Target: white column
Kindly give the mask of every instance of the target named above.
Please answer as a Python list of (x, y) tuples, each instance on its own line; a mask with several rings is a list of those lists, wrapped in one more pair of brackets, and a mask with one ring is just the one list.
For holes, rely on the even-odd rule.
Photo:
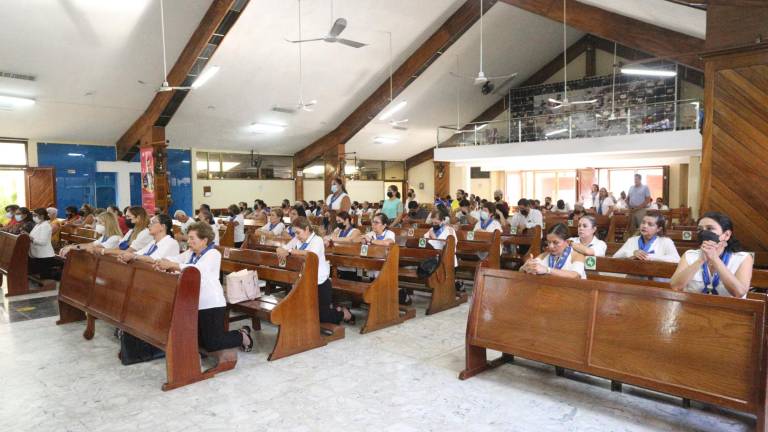
[(118, 161), (114, 162), (104, 161), (97, 161), (96, 172), (112, 172), (116, 173), (116, 194), (117, 206), (122, 209), (130, 205), (130, 173), (141, 173), (141, 167), (139, 162), (128, 162)]

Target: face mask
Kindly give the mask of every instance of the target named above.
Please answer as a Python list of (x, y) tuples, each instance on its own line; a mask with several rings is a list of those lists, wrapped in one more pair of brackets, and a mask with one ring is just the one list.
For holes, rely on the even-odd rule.
[(104, 225), (98, 224), (97, 224), (94, 229), (95, 229), (95, 231), (101, 235), (105, 234), (106, 228)]
[(35, 224), (39, 224), (41, 221), (41, 219), (37, 216), (33, 216), (33, 220)]
[(82, 217), (83, 216), (85, 215), (85, 211), (81, 210), (78, 213), (78, 215)]
[(392, 198), (394, 194), (392, 193), (394, 192), (388, 191), (387, 193), (387, 197)]
[(332, 184), (330, 189), (332, 193), (336, 193), (339, 190), (338, 185), (334, 184)]
[(705, 230), (701, 231), (697, 231), (697, 239), (700, 244), (707, 240), (717, 243), (720, 241), (719, 236), (715, 233), (711, 231)]
[(487, 211), (484, 211), (480, 212), (480, 219), (483, 220), (487, 220), (489, 217), (489, 213)]
[(337, 228), (340, 228), (338, 229), (343, 230), (345, 228), (345, 224), (343, 223), (337, 223)]
[(135, 227), (135, 223), (131, 220), (130, 219), (126, 219), (125, 223), (129, 229), (133, 229)]
[(22, 220), (22, 215), (15, 215), (14, 218), (17, 222), (21, 222)]

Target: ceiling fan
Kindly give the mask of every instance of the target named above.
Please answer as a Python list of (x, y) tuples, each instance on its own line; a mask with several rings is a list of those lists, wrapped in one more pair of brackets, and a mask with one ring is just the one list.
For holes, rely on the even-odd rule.
[[(299, 111), (313, 112), (314, 107), (317, 103), (317, 100), (312, 100), (305, 102), (303, 98), (303, 79), (302, 56), (302, 51), (301, 44), (298, 45), (299, 69), (299, 100), (297, 104), (292, 106), (273, 106), (272, 110), (278, 112), (290, 114), (293, 114)], [(302, 24), (301, 21), (301, 0), (298, 0), (298, 27), (299, 39), (301, 39)]]
[(334, 21), (333, 19), (334, 15), (333, 10), (333, 0), (331, 0), (331, 21), (332, 23), (331, 28), (327, 35), (319, 38), (303, 39), (299, 35), (299, 40), (292, 40), (286, 39), (286, 41), (293, 43), (300, 43), (320, 41), (324, 41), (330, 43), (338, 43), (355, 48), (360, 48), (368, 45), (368, 44), (338, 37), (345, 29), (347, 25), (347, 20), (344, 18), (339, 18)]
[(160, 0), (161, 29), (162, 46), (163, 56), (163, 81), (161, 86), (157, 90), (157, 92), (165, 92), (177, 90), (190, 90), (193, 88), (190, 86), (170, 86), (167, 80), (167, 74), (166, 45), (165, 34), (164, 15), (163, 0)]
[(390, 126), (394, 129), (401, 130), (407, 130), (408, 128), (402, 124), (409, 122), (407, 121), (409, 121), (406, 117), (406, 119), (397, 120), (393, 120), (389, 122)]
[(483, 0), (480, 0), (480, 69), (476, 77), (470, 77), (458, 74), (458, 70), (454, 75), (458, 77), (473, 80), (474, 85), (484, 85), (492, 80), (507, 79), (513, 78), (517, 76), (517, 73), (507, 74), (509, 75), (493, 76), (486, 76), (483, 67), (483, 41), (484, 37), (483, 18), (484, 14), (483, 7)]
[[(393, 103), (393, 70), (392, 47), (392, 32), (384, 32), (388, 34), (389, 42), (389, 81), (390, 93), (389, 104)], [(403, 119), (397, 120), (393, 119), (389, 121), (389, 125), (394, 129), (401, 130), (407, 130), (408, 128), (402, 124), (409, 122), (408, 118)]]
[(566, 8), (567, 0), (563, 0), (563, 42), (564, 50), (563, 48), (564, 68), (564, 80), (563, 84), (564, 90), (564, 96), (562, 101), (549, 97), (548, 102), (552, 104), (552, 109), (554, 110), (562, 108), (568, 108), (577, 105), (582, 105), (593, 104), (597, 102), (597, 99), (586, 100), (582, 101), (570, 101), (567, 96), (567, 88), (568, 84), (567, 75), (567, 64), (568, 64), (566, 52), (567, 52), (567, 41)]

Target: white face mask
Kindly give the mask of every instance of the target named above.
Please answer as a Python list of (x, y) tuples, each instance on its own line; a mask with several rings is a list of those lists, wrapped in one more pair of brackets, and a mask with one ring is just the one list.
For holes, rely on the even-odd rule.
[(332, 184), (330, 189), (332, 193), (336, 193), (339, 189), (337, 184)]
[(96, 224), (94, 230), (101, 235), (104, 235), (106, 228), (104, 225), (100, 224)]
[(489, 217), (489, 213), (486, 211), (481, 211), (480, 214), (480, 219), (483, 220), (487, 220)]
[(37, 216), (33, 216), (33, 220), (35, 224), (39, 224), (41, 221), (41, 219)]
[(14, 217), (17, 222), (21, 222), (22, 220), (22, 215), (15, 215)]

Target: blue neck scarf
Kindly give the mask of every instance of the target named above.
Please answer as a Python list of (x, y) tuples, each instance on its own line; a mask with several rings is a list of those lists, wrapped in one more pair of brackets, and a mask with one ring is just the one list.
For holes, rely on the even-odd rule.
[(187, 263), (188, 264), (196, 264), (202, 256), (215, 247), (215, 245), (213, 244), (209, 244), (198, 256), (194, 251)]
[(652, 250), (651, 251), (651, 247), (654, 243), (657, 238), (657, 236), (652, 237), (646, 244), (644, 238), (641, 234), (638, 239), (638, 248), (643, 251), (647, 253), (652, 254), (656, 251)]
[(572, 247), (568, 246), (563, 253), (556, 261), (554, 256), (550, 254), (548, 260), (549, 267), (554, 269), (561, 270), (565, 264), (571, 252)]
[[(718, 294), (717, 287), (720, 283), (720, 276), (718, 272), (714, 272), (712, 280), (710, 277), (709, 270), (706, 262), (702, 264), (702, 275), (704, 286), (701, 292), (704, 294), (720, 295)], [(721, 257), (721, 259), (727, 268), (727, 266), (731, 257), (731, 252), (725, 251)], [(711, 283), (711, 290), (709, 287)]]

